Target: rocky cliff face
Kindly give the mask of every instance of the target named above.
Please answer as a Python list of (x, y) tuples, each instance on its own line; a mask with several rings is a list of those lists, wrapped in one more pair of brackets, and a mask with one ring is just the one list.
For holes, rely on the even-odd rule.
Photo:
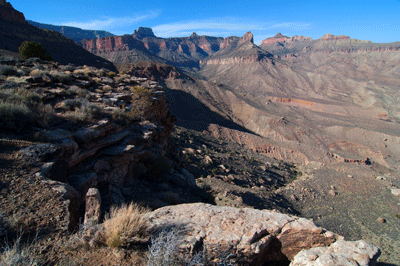
[(24, 14), (14, 9), (10, 3), (5, 1), (6, 0), (1, 0), (0, 3), (0, 19), (1, 19), (9, 21), (24, 23), (26, 22)]
[(88, 30), (84, 30), (79, 28), (66, 26), (58, 26), (40, 23), (28, 20), (27, 21), (28, 23), (36, 27), (42, 28), (43, 29), (47, 29), (56, 31), (64, 35), (65, 37), (73, 39), (75, 42), (79, 42), (85, 39), (89, 40), (90, 39), (102, 38), (104, 37), (113, 36), (115, 35), (111, 33), (106, 31)]
[[(96, 40), (84, 40), (79, 44), (91, 52), (111, 60), (119, 64), (122, 56), (127, 56), (129, 51), (134, 54), (138, 53), (142, 55), (146, 53), (147, 59), (143, 57), (139, 60), (133, 57), (126, 60), (126, 57), (123, 63), (135, 63), (139, 61), (148, 61), (174, 64), (178, 66), (198, 66), (198, 61), (216, 52), (220, 49), (220, 45), (223, 41), (223, 38), (204, 36), (200, 36), (194, 33), (189, 37), (179, 38), (160, 38), (155, 36), (151, 28), (146, 28), (140, 27), (131, 35), (119, 36), (112, 38), (100, 38)], [(116, 55), (117, 52), (121, 56)]]
[(87, 40), (82, 41), (81, 44), (85, 49), (92, 53), (97, 54), (103, 54), (110, 53), (116, 51), (125, 51), (137, 49), (138, 50), (144, 50), (145, 48), (144, 44), (136, 39), (130, 35), (126, 35), (122, 36), (113, 36), (95, 39)]
[(320, 39), (325, 41), (340, 40), (348, 40), (351, 38), (348, 36), (342, 35), (336, 36), (329, 33), (325, 35)]

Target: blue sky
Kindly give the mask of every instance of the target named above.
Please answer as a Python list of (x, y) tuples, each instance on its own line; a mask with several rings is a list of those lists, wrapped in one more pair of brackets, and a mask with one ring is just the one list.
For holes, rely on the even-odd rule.
[(235, 35), (240, 37), (250, 30), (254, 35), (257, 45), (263, 40), (280, 32), (286, 36), (303, 35), (318, 39), (328, 32), (337, 35), (348, 35), (355, 39), (368, 40), (375, 42), (391, 42), (400, 41), (400, 0), (384, 0), (344, 1), (302, 0), (246, 1), (242, 0), (230, 1), (213, 0), (165, 1), (156, 0), (150, 1), (136, 1), (122, 0), (118, 1), (90, 0), (86, 1), (78, 0), (7, 0), (18, 10), (24, 13), (27, 19), (47, 24), (75, 26), (86, 29), (105, 30), (118, 35), (131, 34), (139, 27), (152, 27), (157, 37), (177, 37), (188, 36), (195, 32), (200, 35), (206, 35), (226, 37)]

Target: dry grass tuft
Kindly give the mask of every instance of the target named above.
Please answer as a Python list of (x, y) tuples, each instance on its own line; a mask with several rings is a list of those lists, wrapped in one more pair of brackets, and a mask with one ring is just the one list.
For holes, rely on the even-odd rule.
[(13, 245), (7, 245), (1, 248), (3, 250), (0, 254), (0, 266), (13, 266), (17, 265), (26, 266), (32, 266), (43, 265), (35, 257), (35, 253), (33, 250), (32, 246), (28, 246), (24, 247), (21, 244), (21, 237), (19, 237)]
[(104, 232), (103, 234), (106, 244), (111, 247), (123, 247), (128, 246), (132, 239), (137, 238), (146, 238), (148, 235), (148, 220), (144, 218), (144, 214), (149, 211), (148, 210), (136, 204), (132, 203), (128, 205), (125, 204), (120, 207), (112, 207), (109, 216), (108, 214), (104, 223)]

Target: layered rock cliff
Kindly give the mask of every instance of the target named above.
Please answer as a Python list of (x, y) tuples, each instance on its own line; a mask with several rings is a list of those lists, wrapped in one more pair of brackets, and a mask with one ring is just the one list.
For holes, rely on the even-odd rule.
[(79, 65), (89, 65), (99, 67), (105, 67), (112, 70), (116, 70), (115, 66), (110, 62), (87, 51), (78, 45), (72, 40), (63, 36), (62, 34), (54, 31), (44, 30), (28, 24), (26, 22), (23, 14), (15, 10), (5, 1), (6, 5), (0, 6), (0, 12), (4, 12), (5, 16), (0, 16), (0, 49), (6, 50), (18, 53), (18, 47), (25, 41), (34, 41), (40, 43), (52, 57), (56, 61), (63, 64), (73, 63)]

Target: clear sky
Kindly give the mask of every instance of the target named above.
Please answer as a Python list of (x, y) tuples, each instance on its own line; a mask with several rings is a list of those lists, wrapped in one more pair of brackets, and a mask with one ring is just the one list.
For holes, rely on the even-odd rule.
[(151, 27), (158, 37), (175, 37), (190, 36), (192, 32), (202, 35), (219, 36), (224, 37), (236, 35), (241, 36), (250, 31), (255, 35), (255, 43), (259, 44), (262, 40), (275, 35), (279, 32), (286, 36), (303, 35), (318, 39), (328, 32), (337, 35), (348, 35), (352, 38), (377, 42), (391, 42), (400, 41), (400, 0), (366, 0), (362, 1), (346, 0), (332, 0), (328, 1), (320, 0), (255, 0), (251, 1), (239, 0), (190, 0), (166, 1), (156, 0), (144, 1), (122, 0), (118, 1), (92, 0), (8, 0), (17, 10), (23, 12), (27, 19), (42, 23), (73, 26), (85, 29), (106, 30), (116, 35), (131, 34), (139, 27)]

